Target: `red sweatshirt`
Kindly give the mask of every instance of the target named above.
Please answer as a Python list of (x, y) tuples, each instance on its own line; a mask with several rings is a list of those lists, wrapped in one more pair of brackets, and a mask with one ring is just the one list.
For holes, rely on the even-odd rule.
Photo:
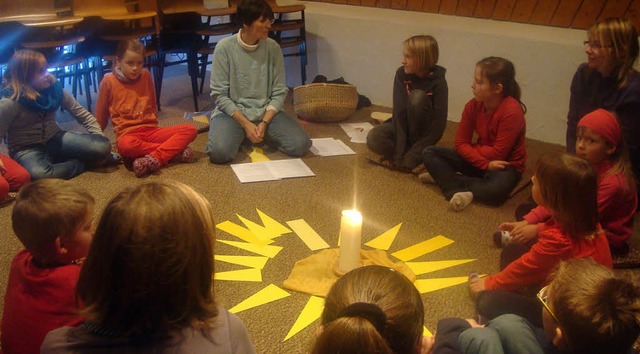
[(130, 82), (124, 82), (120, 80), (112, 73), (106, 75), (100, 84), (98, 97), (95, 109), (95, 116), (102, 129), (105, 129), (110, 117), (115, 131), (117, 138), (127, 132), (142, 126), (158, 126), (156, 99), (155, 92), (151, 75), (149, 71), (145, 69), (137, 80)]
[[(473, 99), (466, 104), (455, 136), (455, 151), (472, 165), (480, 169), (486, 170), (490, 161), (495, 160), (507, 161), (511, 164), (520, 172), (524, 171), (527, 156), (525, 142), (526, 125), (523, 111), (518, 101), (511, 97), (506, 97), (492, 112), (485, 112), (484, 104)], [(479, 133), (475, 144), (472, 140), (474, 132)]]
[(575, 240), (564, 233), (554, 219), (550, 218), (544, 225), (543, 229), (538, 233), (538, 240), (527, 253), (523, 255), (500, 272), (485, 279), (485, 290), (494, 290), (517, 291), (526, 286), (545, 283), (554, 266), (561, 261), (569, 259), (591, 257), (597, 262), (612, 269), (611, 255), (604, 232), (600, 232), (594, 237)]
[[(607, 239), (611, 248), (615, 249), (623, 247), (627, 240), (631, 237), (633, 229), (633, 220), (638, 202), (637, 198), (637, 194), (629, 191), (627, 182), (625, 177), (622, 173), (610, 174), (610, 170), (614, 167), (611, 161), (607, 160), (596, 167), (596, 171), (598, 175), (598, 189), (597, 193), (598, 205), (598, 218), (606, 233)], [(538, 206), (530, 211), (524, 218), (529, 224), (538, 224), (538, 231), (544, 226), (544, 222), (550, 218), (550, 215), (544, 207)]]
[(80, 265), (67, 265), (51, 268), (38, 268), (33, 265), (31, 253), (26, 250), (21, 250), (12, 261), (5, 300), (1, 331), (2, 331), (1, 343), (4, 354), (21, 353), (40, 353), (40, 347), (46, 334), (50, 331), (65, 326), (75, 326), (83, 321), (79, 316), (75, 301), (75, 289), (80, 270)]

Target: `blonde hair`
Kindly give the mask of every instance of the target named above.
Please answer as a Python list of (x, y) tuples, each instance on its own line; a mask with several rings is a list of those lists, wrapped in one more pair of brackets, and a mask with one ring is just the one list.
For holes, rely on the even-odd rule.
[(437, 63), (439, 58), (439, 49), (438, 44), (434, 37), (427, 35), (417, 35), (409, 38), (404, 41), (404, 46), (410, 56), (414, 58), (417, 64), (417, 73), (429, 73)]
[(43, 179), (32, 182), (21, 188), (17, 196), (12, 215), (13, 230), (26, 249), (30, 251), (37, 260), (42, 261), (48, 260), (52, 255), (48, 253), (58, 237), (70, 236), (80, 228), (93, 209), (95, 200), (85, 189), (70, 181), (59, 179)]
[(9, 67), (8, 75), (6, 79), (8, 87), (12, 89), (13, 93), (9, 98), (16, 101), (19, 97), (24, 97), (30, 100), (35, 100), (39, 95), (39, 93), (29, 85), (37, 71), (46, 60), (43, 54), (39, 52), (30, 50), (23, 49), (15, 52), (11, 58), (8, 65)]
[[(356, 354), (375, 353), (414, 353), (421, 343), (424, 318), (424, 307), (419, 293), (413, 284), (400, 273), (382, 266), (366, 266), (354, 270), (344, 275), (333, 285), (326, 298), (321, 320), (324, 329), (315, 342), (312, 354), (347, 353)], [(345, 309), (356, 303), (364, 303), (377, 308), (383, 312), (386, 319), (382, 332), (368, 319), (358, 316), (341, 316)]]
[(190, 326), (203, 331), (210, 328), (212, 319), (218, 314), (213, 290), (215, 225), (212, 208), (207, 200), (187, 185), (174, 181), (157, 181), (124, 190), (111, 200), (104, 210), (77, 284), (77, 296), (85, 306), (83, 312), (87, 319), (94, 324), (116, 330), (124, 335), (143, 339), (168, 337), (174, 331)]
[(612, 270), (601, 265), (589, 258), (567, 260), (560, 263), (556, 271), (550, 276), (549, 295), (550, 306), (572, 352), (588, 354), (593, 353), (627, 353), (640, 333), (640, 288), (633, 281), (617, 278)]
[(623, 88), (627, 85), (630, 74), (635, 71), (633, 67), (638, 57), (639, 51), (638, 36), (638, 32), (634, 25), (628, 20), (623, 18), (609, 18), (597, 22), (589, 28), (588, 33), (589, 38), (594, 38), (600, 41), (601, 45), (611, 45), (611, 52), (604, 51), (608, 57), (612, 60), (615, 69), (617, 69), (618, 88)]
[(597, 191), (597, 176), (595, 171), (587, 160), (565, 153), (548, 153), (541, 156), (535, 166), (535, 176), (540, 185), (539, 189), (545, 207), (553, 211), (554, 217), (564, 231), (573, 239), (579, 239), (591, 236), (597, 231), (598, 220)]

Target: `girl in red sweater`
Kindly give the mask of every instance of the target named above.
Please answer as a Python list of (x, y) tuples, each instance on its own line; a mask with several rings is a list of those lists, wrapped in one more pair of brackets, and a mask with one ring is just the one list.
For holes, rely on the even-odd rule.
[[(637, 206), (637, 197), (634, 178), (626, 147), (623, 141), (621, 127), (615, 116), (610, 112), (603, 109), (598, 109), (582, 117), (577, 126), (576, 154), (590, 162), (598, 175), (598, 218), (605, 231), (612, 254), (620, 255), (625, 254), (629, 251), (628, 240), (632, 235), (633, 219)], [(550, 217), (549, 212), (542, 206), (538, 206), (524, 216), (524, 220), (517, 222), (507, 222), (500, 225), (501, 230), (509, 231), (513, 241), (521, 243), (534, 242), (539, 230)], [(505, 248), (520, 247), (517, 245), (509, 245)]]
[(564, 153), (543, 155), (536, 164), (535, 174), (532, 178), (532, 195), (535, 202), (545, 208), (551, 216), (539, 231), (537, 242), (529, 249), (524, 249), (520, 257), (508, 264), (502, 259), (502, 270), (497, 274), (483, 278), (474, 278), (470, 280), (470, 288), (473, 293), (477, 293), (476, 306), (479, 314), (490, 319), (506, 313), (513, 313), (526, 318), (535, 325), (541, 325), (541, 309), (534, 296), (528, 296), (531, 290), (533, 295), (546, 280), (554, 267), (562, 260), (591, 257), (597, 262), (611, 269), (612, 261), (606, 237), (598, 222), (597, 193), (597, 175), (589, 162), (579, 157)]
[[(509, 60), (498, 57), (489, 57), (477, 62), (472, 87), (475, 97), (466, 104), (456, 135), (454, 149), (432, 146), (425, 148), (423, 152), (423, 162), (428, 171), (420, 176), (422, 183), (436, 183), (450, 202), (450, 207), (457, 212), (467, 207), (474, 199), (487, 204), (502, 204), (520, 180), (526, 161), (525, 134), (526, 129), (524, 115), (526, 108), (520, 101), (520, 88), (515, 79), (515, 68)], [(477, 140), (472, 139), (475, 132), (478, 136)]]
[(100, 85), (96, 108), (95, 116), (102, 129), (105, 129), (110, 118), (114, 127), (117, 147), (125, 162), (132, 161), (132, 168), (138, 178), (153, 173), (169, 162), (190, 162), (193, 157), (193, 151), (187, 146), (197, 137), (197, 132), (194, 126), (189, 124), (160, 128), (158, 122), (155, 90), (150, 72), (143, 68), (144, 58), (144, 46), (137, 40), (124, 40), (118, 45), (116, 62), (112, 73), (105, 76)]

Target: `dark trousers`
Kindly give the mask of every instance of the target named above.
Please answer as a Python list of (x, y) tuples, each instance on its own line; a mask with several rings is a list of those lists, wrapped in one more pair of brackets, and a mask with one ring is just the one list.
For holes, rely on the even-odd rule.
[[(534, 294), (538, 287), (534, 289), (528, 289), (531, 293), (529, 294), (495, 290), (484, 291), (479, 293), (476, 299), (476, 307), (478, 314), (490, 320), (504, 314), (515, 314), (526, 319), (535, 326), (542, 327), (542, 305)], [(505, 268), (512, 262), (516, 260), (529, 251), (532, 245), (535, 241), (528, 244), (524, 244), (517, 242), (512, 242), (505, 245), (501, 253), (500, 266), (501, 270)]]
[(435, 146), (431, 146), (424, 149), (423, 154), (423, 161), (426, 168), (438, 185), (446, 198), (450, 199), (455, 193), (469, 191), (473, 193), (474, 201), (492, 205), (499, 205), (505, 202), (521, 178), (521, 174), (514, 166), (508, 166), (503, 170), (482, 170), (470, 164), (452, 149)]
[[(433, 109), (431, 100), (427, 94), (421, 90), (414, 90), (408, 95), (405, 109), (396, 110), (402, 113), (400, 117), (395, 116), (382, 124), (371, 129), (367, 136), (367, 145), (369, 149), (387, 159), (399, 164), (403, 164), (407, 168), (414, 168), (421, 162), (420, 149), (411, 149), (414, 144), (425, 137), (429, 134), (430, 122), (433, 118)], [(404, 156), (406, 152), (412, 156)]]

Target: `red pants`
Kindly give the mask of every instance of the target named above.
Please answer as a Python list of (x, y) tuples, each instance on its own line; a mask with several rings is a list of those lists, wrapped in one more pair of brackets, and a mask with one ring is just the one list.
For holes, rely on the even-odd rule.
[(197, 130), (193, 125), (189, 124), (180, 125), (162, 128), (158, 127), (141, 127), (130, 132), (125, 133), (118, 138), (116, 143), (118, 151), (124, 158), (135, 159), (146, 155), (150, 155), (157, 159), (161, 165), (167, 164), (169, 160), (176, 156), (190, 144), (197, 137)]
[(10, 158), (10, 157), (0, 154), (0, 159), (4, 165), (6, 172), (0, 178), (0, 200), (4, 200), (10, 191), (17, 191), (24, 185), (30, 182), (30, 176), (26, 169), (25, 169), (15, 161)]

